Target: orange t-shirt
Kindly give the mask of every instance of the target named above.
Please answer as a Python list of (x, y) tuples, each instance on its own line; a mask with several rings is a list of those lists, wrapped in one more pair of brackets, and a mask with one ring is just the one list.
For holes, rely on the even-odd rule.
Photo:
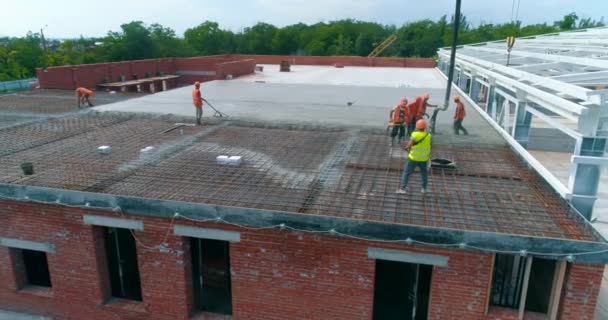
[(417, 116), (419, 108), (419, 105), (420, 101), (416, 100), (415, 101), (409, 104), (407, 108), (408, 108), (408, 118), (406, 119), (408, 123), (411, 122), (412, 118), (414, 118)]
[(193, 105), (196, 107), (202, 107), (203, 105), (202, 97), (201, 94), (200, 89), (194, 89), (192, 92)]
[(409, 119), (408, 110), (406, 106), (399, 105), (394, 108), (394, 109), (392, 113), (393, 119), (393, 123), (397, 124), (401, 124), (408, 119)]
[(93, 91), (90, 90), (82, 87), (80, 87), (75, 90), (76, 97), (77, 96), (79, 97), (86, 96), (88, 97), (93, 96)]
[(459, 120), (461, 120), (465, 118), (466, 114), (464, 105), (462, 102), (458, 102), (457, 101), (456, 106), (457, 104), (455, 112), (454, 119)]
[(423, 99), (418, 107), (418, 111), (417, 115), (420, 119), (421, 118), (426, 114), (427, 106), (428, 99)]

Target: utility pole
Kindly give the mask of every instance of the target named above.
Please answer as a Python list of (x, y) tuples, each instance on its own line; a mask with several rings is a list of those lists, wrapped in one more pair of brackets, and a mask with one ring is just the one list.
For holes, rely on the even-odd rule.
[(43, 50), (45, 51), (47, 50), (46, 43), (43, 31), (44, 28), (48, 26), (49, 25), (44, 25), (46, 26), (40, 29), (41, 33), (41, 41)]
[(434, 111), (430, 121), (432, 129), (432, 133), (435, 133), (436, 123), (436, 118), (439, 111), (443, 111), (447, 110), (449, 103), (451, 92), (452, 83), (455, 65), (456, 51), (458, 36), (461, 14), (461, 0), (456, 0), (456, 5), (454, 18), (452, 40), (450, 62), (448, 73), (448, 78), (443, 108), (436, 108)]

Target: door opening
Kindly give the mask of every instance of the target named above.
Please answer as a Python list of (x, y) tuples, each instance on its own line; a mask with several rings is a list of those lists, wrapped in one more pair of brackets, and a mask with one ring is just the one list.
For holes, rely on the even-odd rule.
[(432, 270), (432, 266), (428, 265), (416, 264), (383, 260), (376, 260), (375, 284), (374, 293), (373, 320), (422, 320), (427, 319)]

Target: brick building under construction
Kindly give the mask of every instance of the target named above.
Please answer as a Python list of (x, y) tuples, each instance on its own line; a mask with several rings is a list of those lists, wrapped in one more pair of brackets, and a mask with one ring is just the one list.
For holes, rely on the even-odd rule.
[[(191, 121), (190, 86), (105, 105), (93, 110), (46, 115), (2, 127), (0, 136), (0, 308), (57, 319), (583, 319), (593, 319), (608, 247), (601, 235), (544, 181), (472, 107), (466, 122), (472, 135), (458, 138), (451, 134), (451, 112), (440, 112), (432, 157), (452, 160), (456, 169), (431, 168), (429, 195), (417, 193), (421, 178), (414, 174), (408, 194), (395, 194), (406, 155), (400, 147), (391, 147), (383, 129), (389, 108), (404, 95), (410, 98), (427, 91), (439, 102), (445, 82), (436, 68), (352, 67), (352, 61), (342, 61), (346, 68), (294, 65), (290, 74), (278, 74), (278, 64), (266, 65), (264, 71), (232, 80), (207, 82), (202, 87), (207, 99), (232, 117), (206, 118), (204, 127), (179, 125)], [(195, 78), (206, 70), (182, 70), (176, 73)], [(20, 165), (31, 162), (34, 170), (25, 175)], [(218, 156), (237, 156), (233, 162), (218, 162)], [(29, 99), (17, 96), (0, 98), (0, 111), (4, 99)]]

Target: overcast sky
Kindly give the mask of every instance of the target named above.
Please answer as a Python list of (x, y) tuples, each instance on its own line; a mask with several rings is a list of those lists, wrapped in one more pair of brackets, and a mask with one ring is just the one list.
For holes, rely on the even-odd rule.
[[(436, 19), (445, 14), (449, 16), (454, 10), (455, 0), (255, 0), (106, 0), (99, 1), (64, 0), (5, 0), (0, 11), (0, 35), (19, 36), (25, 35), (29, 31), (38, 31), (45, 26), (45, 36), (52, 37), (104, 36), (108, 30), (119, 30), (121, 24), (135, 20), (141, 20), (149, 24), (155, 22), (174, 29), (180, 36), (188, 28), (197, 25), (206, 20), (217, 21), (221, 27), (237, 31), (261, 21), (281, 26), (302, 22), (309, 24), (321, 21), (327, 21), (348, 18), (400, 25), (406, 22), (427, 18)], [(600, 19), (603, 14), (608, 14), (608, 0), (520, 0), (519, 18), (525, 24), (552, 22), (573, 11), (580, 16)], [(500, 23), (510, 21), (512, 14), (512, 0), (462, 0), (462, 10), (471, 23), (477, 24), (481, 22)]]

